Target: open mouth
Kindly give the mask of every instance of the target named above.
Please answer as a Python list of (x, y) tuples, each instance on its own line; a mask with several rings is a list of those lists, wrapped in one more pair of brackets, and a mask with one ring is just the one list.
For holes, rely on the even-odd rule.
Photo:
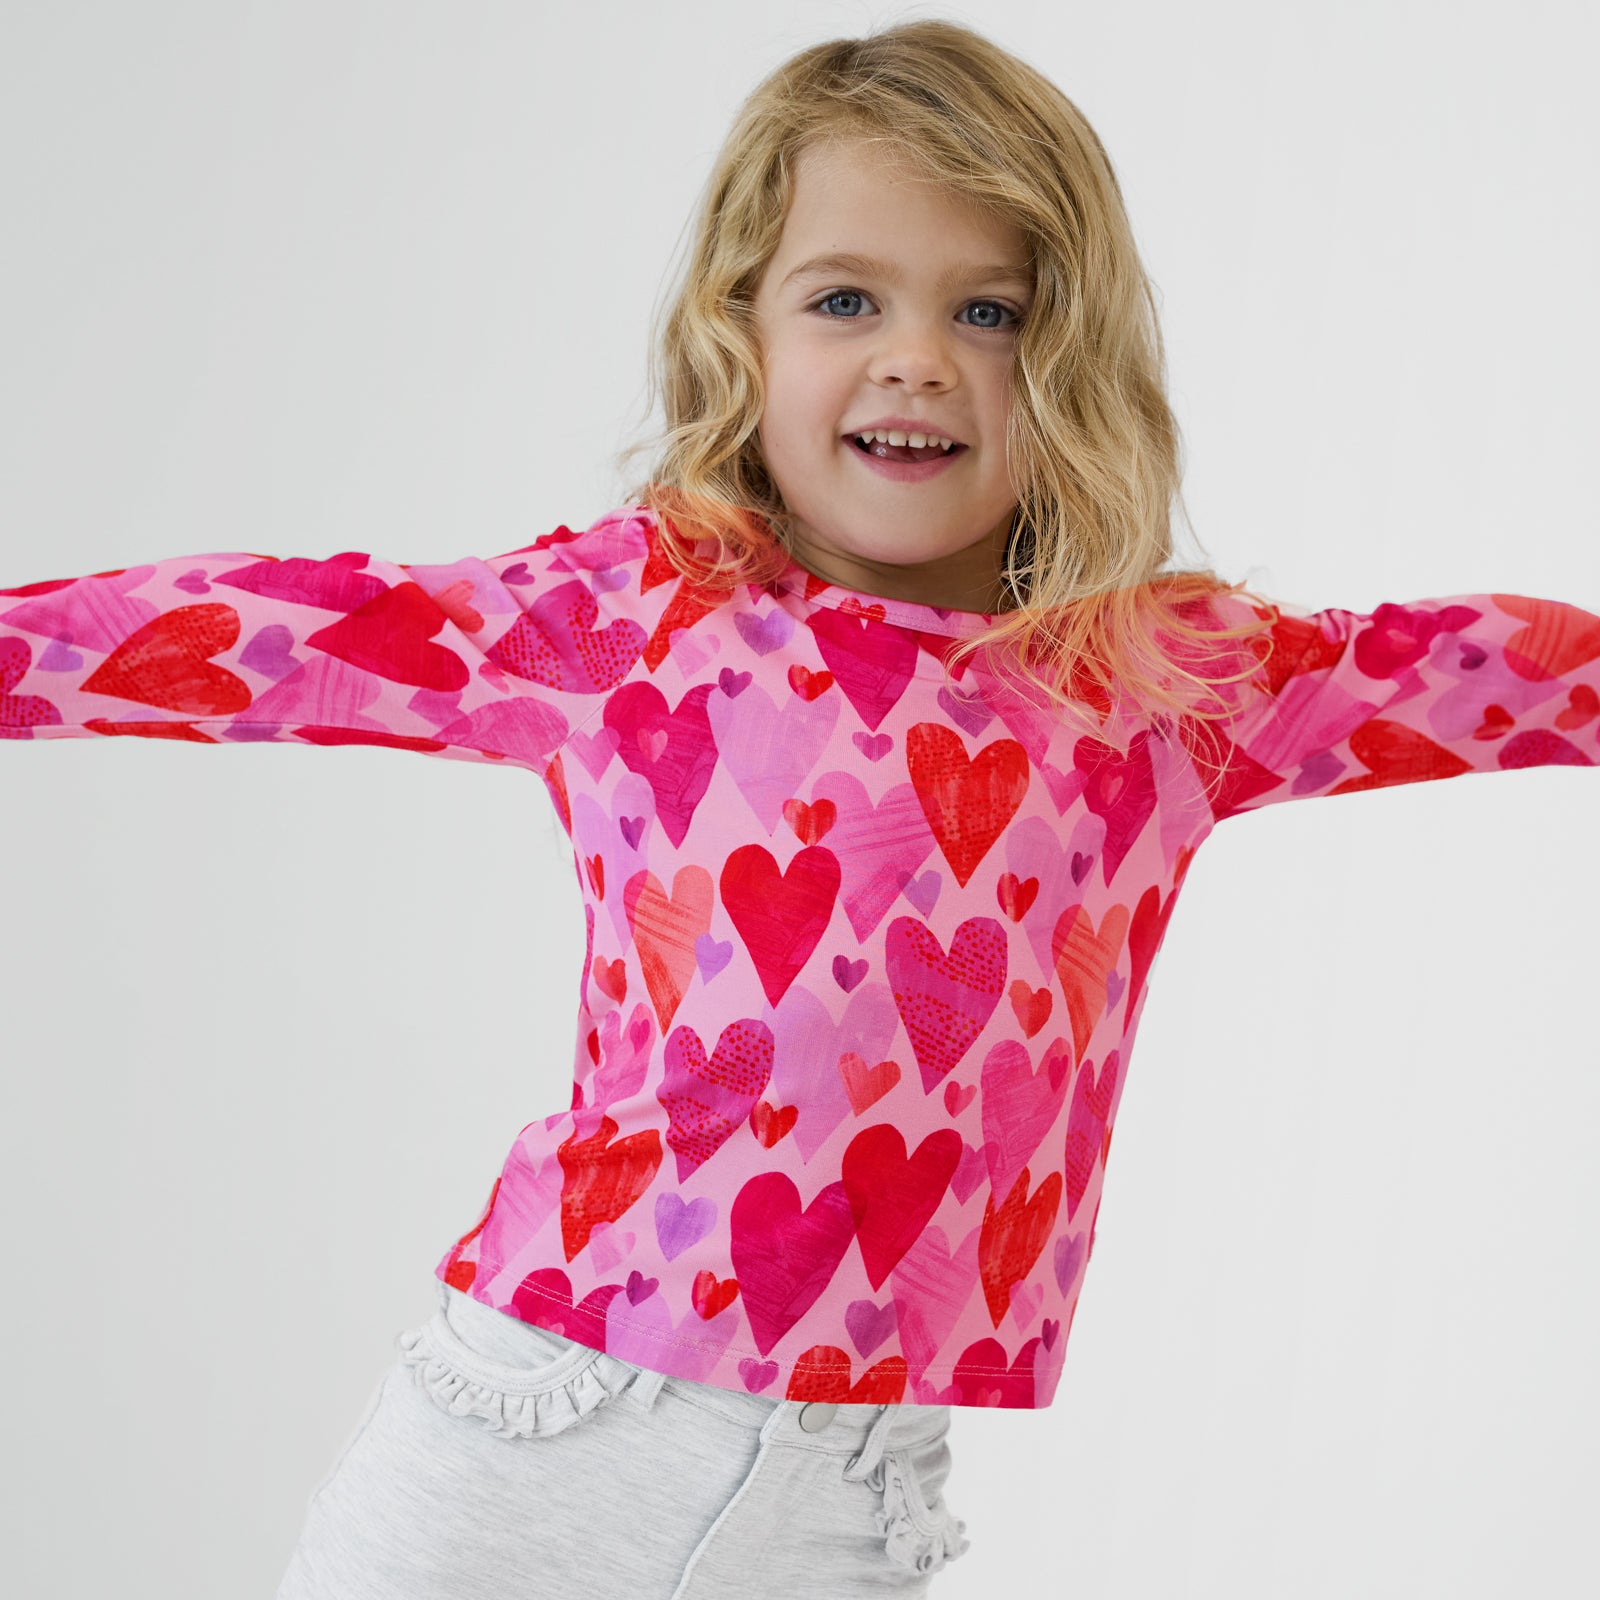
[(966, 446), (951, 441), (937, 442), (931, 441), (918, 446), (910, 443), (891, 443), (880, 435), (848, 435), (853, 446), (862, 453), (880, 460), (908, 463), (918, 463), (946, 458), (964, 450)]

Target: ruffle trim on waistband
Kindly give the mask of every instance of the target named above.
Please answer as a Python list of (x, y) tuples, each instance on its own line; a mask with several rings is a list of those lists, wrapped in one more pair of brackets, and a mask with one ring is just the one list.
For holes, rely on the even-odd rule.
[(863, 1480), (883, 1495), (883, 1509), (875, 1515), (878, 1531), (886, 1535), (886, 1551), (895, 1562), (923, 1574), (935, 1572), (970, 1549), (965, 1522), (954, 1517), (940, 1499), (940, 1510), (931, 1526), (924, 1518), (907, 1482), (907, 1467), (896, 1452), (889, 1452), (880, 1459)]
[[(507, 1439), (549, 1437), (572, 1427), (614, 1396), (597, 1371), (598, 1362), (588, 1362), (570, 1376), (538, 1392), (515, 1392), (486, 1383), (440, 1353), (430, 1337), (430, 1328), (424, 1327), (399, 1335), (401, 1356), (418, 1383), (441, 1409), (455, 1416), (479, 1419), (494, 1436)], [(633, 1373), (619, 1367), (625, 1385)]]

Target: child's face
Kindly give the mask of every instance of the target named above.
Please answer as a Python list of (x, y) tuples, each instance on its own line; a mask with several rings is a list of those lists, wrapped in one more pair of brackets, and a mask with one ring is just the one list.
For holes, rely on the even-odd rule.
[[(911, 170), (882, 152), (860, 145), (811, 146), (799, 158), (792, 201), (777, 250), (762, 276), (755, 304), (763, 351), (766, 394), (759, 435), (766, 463), (797, 523), (794, 554), (807, 569), (848, 588), (967, 610), (999, 610), (999, 572), (1016, 497), (1006, 464), (1006, 429), (1019, 314), (1027, 310), (1032, 286), (1025, 237), (964, 199), (912, 180)], [(886, 417), (906, 417), (962, 446), (911, 482), (877, 469), (855, 442), (854, 433)], [(812, 257), (839, 252), (868, 257), (879, 266), (829, 266), (790, 276)]]

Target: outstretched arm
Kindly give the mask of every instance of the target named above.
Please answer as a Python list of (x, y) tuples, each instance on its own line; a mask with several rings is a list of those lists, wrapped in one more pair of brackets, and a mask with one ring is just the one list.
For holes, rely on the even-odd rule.
[[(1281, 614), (1272, 629), (1274, 648), (1261, 674), (1257, 693), (1222, 730), (1221, 755), (1226, 777), (1212, 805), (1217, 820), (1270, 804), (1464, 775), (1546, 765), (1600, 766), (1600, 616), (1565, 602), (1508, 594), (1481, 594), (1381, 605), (1368, 615), (1332, 607), (1309, 616)], [(1223, 610), (1236, 610), (1247, 602), (1230, 596)]]
[(580, 535), (562, 528), (525, 548), (487, 560), (470, 557), (444, 566), (398, 565), (351, 551), (323, 559), (279, 559), (240, 553), (179, 557), (121, 570), (0, 590), (0, 737), (19, 739), (131, 735), (206, 743), (274, 741), (319, 744), (374, 744), (461, 759), (510, 762), (542, 773), (573, 731), (601, 708), (603, 692), (634, 667), (648, 641), (634, 620), (600, 618), (610, 573), (648, 554), (650, 526), (642, 519), (614, 514)]

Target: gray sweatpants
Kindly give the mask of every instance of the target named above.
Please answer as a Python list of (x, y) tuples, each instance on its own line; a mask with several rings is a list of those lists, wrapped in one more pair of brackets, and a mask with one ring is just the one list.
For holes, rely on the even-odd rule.
[(439, 1284), (440, 1310), (426, 1326), (400, 1336), (400, 1357), (378, 1388), (365, 1419), (315, 1495), (276, 1600), (761, 1600), (837, 1600), (868, 1594), (928, 1595), (934, 1572), (970, 1547), (941, 1494), (950, 1469), (951, 1407), (805, 1404), (740, 1393), (650, 1372), (499, 1312)]

